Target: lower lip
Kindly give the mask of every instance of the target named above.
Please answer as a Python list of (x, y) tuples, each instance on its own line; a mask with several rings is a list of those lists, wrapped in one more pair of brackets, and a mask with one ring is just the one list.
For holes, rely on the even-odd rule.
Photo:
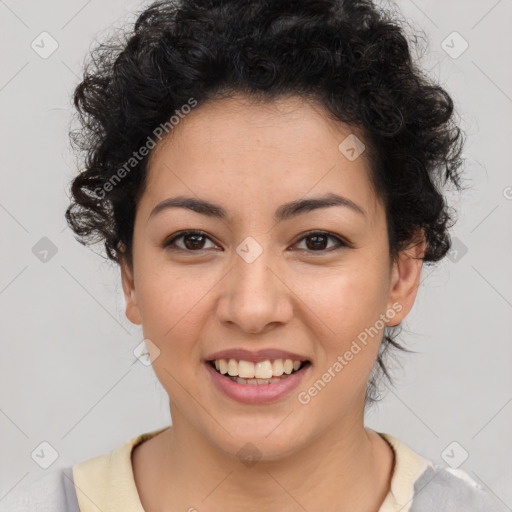
[(298, 386), (311, 366), (310, 362), (300, 370), (277, 382), (266, 384), (257, 385), (243, 384), (234, 381), (218, 372), (208, 362), (205, 363), (207, 371), (209, 372), (216, 386), (225, 394), (232, 399), (240, 402), (252, 404), (257, 404), (275, 401), (285, 396)]

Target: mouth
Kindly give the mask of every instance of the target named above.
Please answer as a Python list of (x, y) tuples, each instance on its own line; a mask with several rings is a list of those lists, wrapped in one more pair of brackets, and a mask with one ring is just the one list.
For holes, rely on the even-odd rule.
[(312, 364), (309, 360), (269, 359), (263, 361), (253, 362), (244, 360), (226, 359), (205, 360), (204, 365), (217, 389), (230, 399), (248, 404), (259, 404), (276, 401), (288, 395), (306, 376)]
[(239, 384), (252, 385), (269, 385), (283, 380), (303, 370), (312, 364), (307, 360), (278, 359), (253, 362), (244, 360), (228, 359), (207, 360), (207, 363), (219, 374)]

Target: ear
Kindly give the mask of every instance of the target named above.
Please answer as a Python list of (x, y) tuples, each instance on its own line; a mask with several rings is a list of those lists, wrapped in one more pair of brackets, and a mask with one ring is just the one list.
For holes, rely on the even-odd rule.
[(123, 258), (120, 263), (122, 284), (126, 305), (126, 316), (132, 323), (140, 325), (142, 324), (141, 314), (138, 306), (134, 280), (134, 274), (132, 266)]
[[(412, 308), (419, 287), (423, 263), (422, 259), (424, 255), (426, 246), (426, 241), (423, 228), (417, 232), (412, 243), (405, 249), (400, 252), (397, 261), (394, 262), (392, 267), (391, 286), (388, 302), (388, 308), (392, 308), (396, 313), (388, 326), (396, 326), (404, 319)], [(391, 307), (394, 303), (396, 307)], [(401, 308), (396, 306), (400, 304)]]

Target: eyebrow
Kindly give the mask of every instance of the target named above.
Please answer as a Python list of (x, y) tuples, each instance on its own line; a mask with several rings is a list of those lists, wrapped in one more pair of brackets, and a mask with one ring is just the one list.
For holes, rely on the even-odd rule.
[[(366, 212), (362, 207), (346, 197), (334, 193), (330, 193), (322, 196), (304, 199), (299, 199), (282, 205), (277, 208), (274, 214), (274, 222), (280, 222), (292, 218), (304, 213), (318, 209), (323, 208), (339, 206), (348, 208), (366, 218)], [(172, 208), (185, 208), (206, 216), (221, 219), (228, 219), (228, 212), (221, 206), (205, 200), (191, 197), (178, 196), (163, 200), (155, 206), (148, 217), (148, 221), (160, 212)]]

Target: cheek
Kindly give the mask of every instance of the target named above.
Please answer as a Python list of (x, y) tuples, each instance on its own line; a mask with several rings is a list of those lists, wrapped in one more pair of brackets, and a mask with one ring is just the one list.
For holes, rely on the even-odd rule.
[(208, 292), (216, 285), (215, 272), (206, 273), (198, 267), (188, 267), (185, 271), (177, 266), (165, 265), (154, 263), (143, 268), (141, 274), (144, 278), (140, 280), (137, 293), (145, 336), (155, 339), (155, 344), (164, 346), (172, 344), (172, 340), (179, 339), (181, 344), (187, 345), (192, 342), (196, 333), (194, 325), (200, 328), (200, 323), (194, 320), (204, 314), (204, 309)]
[(315, 402), (320, 409), (332, 400), (343, 410), (352, 399), (360, 399), (364, 393), (368, 377), (375, 363), (385, 325), (380, 316), (386, 313), (387, 299), (387, 281), (383, 266), (374, 260), (361, 261), (348, 263), (320, 279), (306, 281), (301, 293), (307, 306), (320, 321), (316, 323), (316, 337), (319, 341), (316, 352), (317, 359), (319, 363), (315, 371), (315, 379), (327, 384), (321, 398)]
[(347, 266), (336, 271), (332, 271), (320, 278), (301, 278), (300, 294), (305, 304), (323, 323), (327, 333), (332, 337), (341, 341), (356, 336), (362, 330), (375, 324), (380, 314), (385, 312), (387, 301), (387, 283), (382, 272), (369, 264), (358, 266)]
[[(318, 362), (311, 380), (313, 386), (307, 389), (302, 389), (303, 394), (299, 398), (306, 401), (312, 407), (307, 412), (324, 416), (325, 421), (336, 418), (343, 411), (349, 410), (354, 403), (363, 400), (369, 375), (374, 366), (381, 342), (384, 325), (379, 315), (385, 313), (386, 303), (382, 282), (370, 273), (359, 273), (354, 270), (317, 285), (308, 287), (307, 305), (321, 321), (315, 333), (318, 341), (315, 353)], [(301, 404), (307, 403), (299, 400)]]
[[(152, 363), (153, 370), (158, 379), (169, 395), (175, 397), (181, 396), (183, 390), (179, 384), (193, 378), (193, 373), (199, 372), (200, 348), (198, 341), (201, 337), (202, 320), (207, 314), (205, 296), (214, 283), (195, 277), (188, 269), (186, 277), (177, 272), (157, 272), (153, 270), (147, 273), (140, 291), (142, 298), (142, 321), (145, 338), (149, 338), (159, 349), (159, 355)], [(186, 392), (181, 399), (186, 403)]]

